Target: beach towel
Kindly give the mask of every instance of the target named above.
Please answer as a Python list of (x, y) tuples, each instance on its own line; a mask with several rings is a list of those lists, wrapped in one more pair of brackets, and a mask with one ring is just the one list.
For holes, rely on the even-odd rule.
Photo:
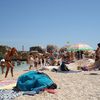
[[(51, 85), (51, 88), (57, 88), (57, 86), (53, 81), (47, 74), (35, 71), (30, 71), (20, 76), (19, 77), (17, 81), (16, 87), (20, 90), (23, 91), (36, 91), (33, 93), (38, 92), (46, 88), (50, 88)], [(54, 83), (54, 87), (53, 85)]]
[(48, 91), (46, 92), (54, 94), (57, 92), (53, 89), (44, 89), (44, 91)]
[(16, 85), (16, 80), (0, 80), (0, 100), (11, 100), (18, 96), (19, 96), (23, 93), (22, 92), (14, 91), (13, 89)]
[(15, 91), (11, 89), (6, 89), (8, 90), (0, 90), (0, 100), (13, 100), (17, 97), (22, 95), (22, 92)]
[(0, 83), (0, 89), (12, 89), (15, 85), (16, 87), (16, 80), (1, 80)]

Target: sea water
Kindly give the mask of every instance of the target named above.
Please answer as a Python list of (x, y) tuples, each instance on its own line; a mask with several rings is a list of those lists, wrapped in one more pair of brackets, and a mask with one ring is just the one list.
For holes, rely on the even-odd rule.
[[(18, 63), (16, 62), (15, 61), (14, 68), (15, 73), (17, 71), (18, 72), (19, 71), (28, 70), (29, 66), (24, 60), (23, 63), (22, 61), (20, 65), (16, 64)], [(0, 68), (0, 75), (2, 73), (1, 70), (1, 65)], [(5, 66), (4, 72), (6, 72), (6, 68)], [(9, 69), (9, 71), (10, 71), (10, 70)]]

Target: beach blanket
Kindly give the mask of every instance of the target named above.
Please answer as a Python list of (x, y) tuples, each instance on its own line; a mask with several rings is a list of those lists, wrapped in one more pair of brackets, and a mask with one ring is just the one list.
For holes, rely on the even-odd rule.
[(16, 80), (0, 80), (0, 100), (12, 100), (17, 97), (23, 94), (21, 93), (23, 92), (16, 91), (12, 89), (16, 86)]
[(17, 97), (22, 95), (22, 92), (15, 91), (11, 89), (6, 89), (8, 90), (0, 90), (0, 100), (12, 100), (16, 98)]
[(0, 83), (0, 89), (12, 89), (15, 85), (16, 87), (16, 80), (1, 80)]

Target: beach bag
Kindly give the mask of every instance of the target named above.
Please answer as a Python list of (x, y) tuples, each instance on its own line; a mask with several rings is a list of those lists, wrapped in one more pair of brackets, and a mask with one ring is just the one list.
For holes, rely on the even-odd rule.
[(56, 89), (57, 87), (57, 86), (47, 74), (38, 72), (36, 71), (31, 71), (29, 72), (28, 72), (24, 74), (19, 77), (16, 85), (17, 88), (22, 91), (37, 91), (35, 92), (40, 91), (46, 88), (51, 88)]
[(60, 67), (60, 70), (63, 71), (69, 71), (68, 67), (66, 66), (64, 62), (63, 61)]

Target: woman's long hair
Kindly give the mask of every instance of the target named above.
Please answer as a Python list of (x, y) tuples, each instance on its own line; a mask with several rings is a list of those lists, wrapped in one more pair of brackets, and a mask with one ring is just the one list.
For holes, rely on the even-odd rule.
[(14, 46), (11, 50), (10, 55), (8, 56), (12, 56), (17, 53), (16, 47), (15, 49)]

